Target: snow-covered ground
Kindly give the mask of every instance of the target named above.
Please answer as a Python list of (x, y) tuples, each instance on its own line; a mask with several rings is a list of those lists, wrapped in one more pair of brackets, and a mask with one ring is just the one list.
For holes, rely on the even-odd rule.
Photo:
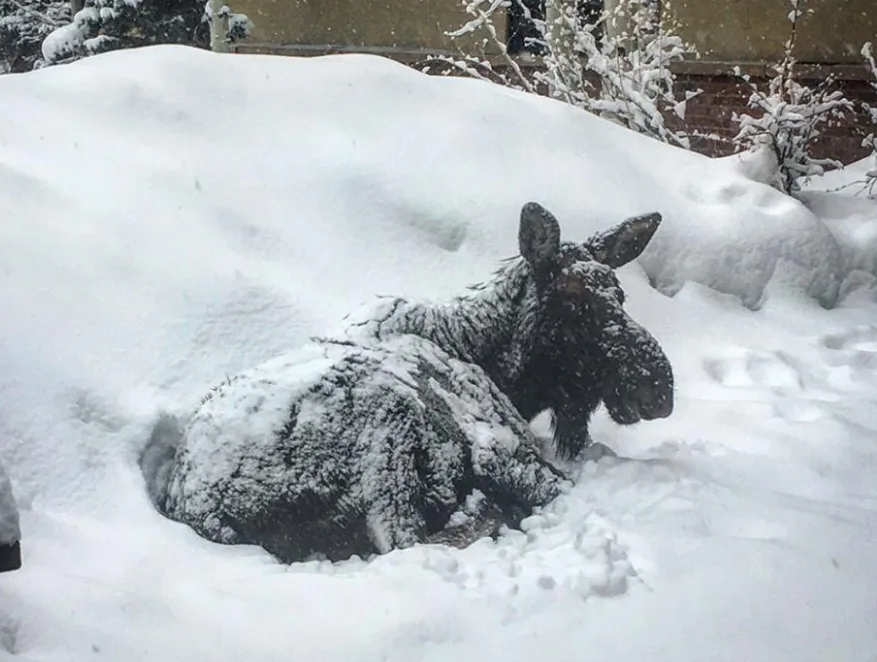
[[(736, 159), (712, 160), (662, 145), (566, 106), (471, 81), (429, 78), (376, 57), (342, 56), (306, 59), (214, 55), (173, 46), (102, 55), (71, 65), (0, 79), (0, 459), (10, 474), (21, 511), (24, 569), (0, 577), (0, 656), (23, 660), (382, 660), (845, 661), (877, 661), (877, 278), (877, 202), (809, 192), (804, 205), (745, 178)], [(362, 563), (279, 565), (257, 547), (219, 547), (155, 513), (146, 496), (136, 458), (159, 411), (184, 412), (214, 383), (330, 328), (374, 293), (446, 298), (489, 275), (500, 259), (515, 253), (518, 209), (532, 198), (557, 213), (567, 238), (581, 238), (628, 215), (657, 209), (666, 219), (647, 255), (621, 272), (631, 311), (661, 341), (674, 365), (678, 387), (676, 412), (668, 419), (621, 429), (600, 414), (594, 435), (622, 456), (582, 466), (576, 487), (518, 532), (462, 550), (422, 546)]]

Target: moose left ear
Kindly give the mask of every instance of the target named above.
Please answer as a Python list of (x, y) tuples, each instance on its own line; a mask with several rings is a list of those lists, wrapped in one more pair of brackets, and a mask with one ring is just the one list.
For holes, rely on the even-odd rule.
[(637, 258), (644, 250), (660, 225), (662, 218), (660, 213), (656, 212), (630, 218), (609, 229), (593, 235), (585, 244), (594, 254), (596, 260), (614, 269), (622, 266)]
[(533, 268), (538, 270), (543, 268), (556, 259), (560, 251), (560, 226), (555, 216), (540, 204), (533, 202), (529, 202), (522, 207), (520, 216), (519, 235), (519, 247), (520, 253)]

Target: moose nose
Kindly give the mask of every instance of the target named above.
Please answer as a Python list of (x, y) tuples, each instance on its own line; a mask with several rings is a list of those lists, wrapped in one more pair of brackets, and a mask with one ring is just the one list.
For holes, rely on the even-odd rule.
[(667, 418), (672, 414), (674, 403), (672, 390), (666, 393), (662, 393), (650, 387), (640, 387), (636, 393), (636, 399), (640, 416), (644, 419), (649, 420), (660, 418)]

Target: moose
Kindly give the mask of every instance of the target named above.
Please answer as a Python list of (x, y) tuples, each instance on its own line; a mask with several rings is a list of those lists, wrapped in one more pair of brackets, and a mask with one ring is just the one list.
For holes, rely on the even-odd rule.
[(187, 524), (208, 540), (230, 544), (259, 544), (285, 564), (319, 556), (333, 561), (385, 552), (423, 542), (471, 542), (504, 524), (511, 527), (561, 494), (570, 481), (546, 456), (529, 426), (533, 417), (551, 411), (555, 454), (562, 459), (579, 459), (590, 445), (589, 419), (602, 402), (615, 422), (624, 425), (669, 416), (673, 408), (673, 372), (659, 342), (624, 311), (624, 295), (614, 270), (639, 256), (662, 222), (658, 212), (631, 218), (580, 243), (561, 241), (559, 221), (539, 203), (529, 202), (521, 209), (518, 235), (520, 256), (506, 261), (490, 281), (445, 304), (425, 303), (398, 297), (383, 298), (345, 320), (344, 328), (333, 337), (313, 339), (306, 345), (227, 380), (209, 392), (182, 427), (166, 417), (157, 424), (140, 460), (153, 503), (167, 517)]

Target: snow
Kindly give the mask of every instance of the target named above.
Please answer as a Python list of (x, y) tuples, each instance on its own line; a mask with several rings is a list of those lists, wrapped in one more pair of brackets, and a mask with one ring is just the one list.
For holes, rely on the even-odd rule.
[(845, 271), (855, 270), (869, 274), (877, 274), (877, 226), (874, 222), (877, 189), (871, 188), (868, 175), (874, 163), (874, 157), (869, 157), (847, 166), (844, 170), (830, 172), (804, 189), (801, 198), (807, 207), (815, 213), (831, 231), (839, 245)]
[[(800, 203), (748, 178), (735, 158), (712, 160), (664, 145), (560, 104), (472, 81), (431, 78), (378, 58), (351, 55), (308, 59), (216, 55), (177, 46), (110, 53), (24, 75), (0, 77), (4, 129), (0, 144), (0, 193), (5, 211), (0, 230), (0, 452), (20, 509), (24, 567), (0, 577), (0, 647), (22, 660), (240, 660), (583, 660), (873, 660), (877, 644), (877, 585), (872, 568), (877, 549), (877, 421), (877, 285), (873, 247), (877, 204), (860, 196), (817, 193), (814, 182)], [(629, 215), (660, 211), (665, 221), (642, 260), (619, 271), (632, 315), (659, 339), (673, 364), (678, 389), (672, 417), (621, 429), (601, 413), (591, 431), (620, 455), (578, 466), (575, 487), (518, 531), (459, 550), (425, 545), (368, 561), (279, 565), (259, 548), (214, 545), (154, 512), (136, 461), (159, 414), (183, 415), (215, 384), (303, 343), (379, 293), (446, 299), (488, 275), (515, 250), (518, 210), (535, 199), (558, 215), (566, 238), (583, 238)]]
[(83, 46), (87, 46), (88, 42), (92, 43), (90, 48), (98, 45), (106, 36), (101, 39), (86, 39), (91, 26), (98, 23), (100, 19), (105, 17), (103, 10), (99, 10), (95, 7), (90, 6), (82, 9), (73, 16), (73, 20), (68, 24), (60, 26), (47, 35), (43, 42), (41, 47), (43, 58), (48, 62), (52, 63), (63, 60), (73, 55)]

